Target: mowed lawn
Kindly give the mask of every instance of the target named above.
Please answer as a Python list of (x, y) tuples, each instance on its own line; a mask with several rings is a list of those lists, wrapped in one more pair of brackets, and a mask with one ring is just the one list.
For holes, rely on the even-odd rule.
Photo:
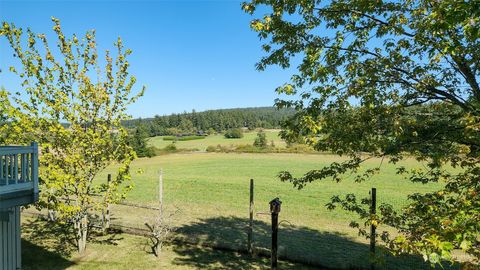
[[(248, 131), (250, 132), (245, 132), (243, 138), (235, 139), (229, 139), (225, 138), (223, 134), (218, 134), (206, 136), (204, 139), (185, 141), (179, 141), (175, 142), (177, 149), (192, 149), (200, 151), (205, 151), (208, 146), (215, 146), (219, 145), (226, 146), (235, 146), (249, 144), (253, 144), (254, 141), (257, 135), (257, 131)], [(285, 147), (286, 143), (278, 136), (280, 130), (264, 130), (269, 144), (273, 141), (275, 146), (280, 147)], [(164, 141), (163, 138), (165, 136), (156, 136), (158, 137), (149, 138), (148, 141), (149, 145), (153, 146), (160, 149), (163, 148), (172, 143), (172, 141)]]
[[(301, 190), (294, 189), (290, 183), (280, 182), (277, 177), (278, 171), (287, 170), (297, 175), (342, 159), (334, 155), (279, 154), (192, 153), (174, 154), (136, 160), (132, 165), (134, 188), (129, 194), (127, 200), (140, 204), (155, 205), (158, 197), (158, 172), (163, 170), (165, 204), (168, 212), (179, 211), (173, 218), (173, 222), (179, 227), (178, 236), (194, 243), (205, 243), (232, 248), (244, 248), (246, 240), (246, 227), (248, 223), (249, 195), (249, 181), (252, 177), (255, 181), (255, 243), (257, 247), (268, 248), (269, 244), (270, 225), (268, 203), (271, 199), (278, 197), (282, 200), (280, 242), (280, 254), (287, 258), (334, 267), (368, 266), (368, 246), (365, 240), (357, 236), (357, 231), (349, 227), (348, 223), (355, 218), (352, 214), (340, 210), (328, 211), (325, 206), (332, 196), (354, 193), (363, 198), (369, 196), (369, 190), (373, 187), (377, 187), (378, 203), (392, 203), (398, 208), (406, 203), (408, 194), (426, 192), (440, 188), (442, 183), (425, 185), (411, 183), (396, 174), (393, 166), (379, 160), (370, 160), (365, 163), (365, 169), (382, 165), (382, 173), (371, 180), (363, 183), (355, 183), (351, 176), (338, 184), (329, 180), (311, 183)], [(154, 215), (155, 211), (118, 206), (113, 209), (115, 221), (128, 226), (142, 227), (145, 221)], [(427, 266), (418, 258), (408, 257), (397, 259), (386, 257), (388, 269), (420, 269)], [(409, 160), (402, 163), (408, 167), (421, 166), (416, 161)], [(105, 179), (107, 175), (102, 175), (100, 179)]]
[[(166, 245), (158, 258), (152, 255), (145, 237), (123, 234), (118, 234), (96, 237), (89, 242), (87, 249), (83, 254), (76, 253), (74, 246), (64, 239), (57, 229), (44, 221), (28, 218), (23, 220), (22, 253), (22, 269), (26, 270), (47, 269), (51, 270), (72, 269), (104, 270), (159, 269), (185, 270), (202, 269), (212, 270), (229, 269), (247, 270), (254, 269), (269, 269), (269, 259), (261, 257), (253, 258), (244, 254), (220, 251), (205, 247), (186, 245)], [(279, 265), (280, 269), (291, 270), (312, 270), (317, 268), (305, 266), (284, 261), (280, 261)]]

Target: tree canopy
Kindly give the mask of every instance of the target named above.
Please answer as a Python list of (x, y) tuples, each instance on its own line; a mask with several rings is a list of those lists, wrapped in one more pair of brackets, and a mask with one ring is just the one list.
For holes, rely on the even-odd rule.
[[(330, 151), (350, 158), (346, 161), (311, 171), (302, 176), (294, 176), (288, 172), (282, 172), (279, 177), (301, 189), (310, 182), (328, 178), (340, 181), (345, 174), (355, 172), (357, 181), (364, 181), (382, 169), (361, 170), (362, 161), (378, 156), (395, 164), (402, 159), (413, 157), (424, 163), (424, 167), (410, 170), (398, 165), (398, 171), (411, 181), (425, 183), (443, 181), (446, 186), (441, 190), (426, 194), (411, 194), (411, 204), (399, 212), (393, 211), (391, 206), (382, 205), (379, 215), (367, 219), (395, 227), (401, 234), (396, 237), (383, 237), (391, 251), (423, 254), (431, 262), (436, 263), (443, 259), (452, 260), (451, 251), (457, 247), (474, 256), (478, 262), (480, 255), (480, 165), (480, 117), (480, 41), (480, 1), (430, 0), (383, 1), (347, 0), (317, 1), (309, 0), (253, 0), (242, 5), (245, 11), (258, 17), (251, 22), (251, 28), (256, 31), (263, 42), (262, 47), (266, 54), (256, 65), (260, 71), (274, 64), (286, 68), (298, 62), (297, 71), (290, 80), (276, 89), (277, 93), (288, 96), (276, 100), (277, 107), (295, 108), (297, 112), (289, 121), (282, 135), (287, 139), (302, 136), (318, 151)], [(331, 208), (346, 201), (342, 198), (334, 197)], [(259, 9), (266, 14), (258, 14)]]
[[(65, 36), (58, 19), (52, 18), (56, 41), (56, 49), (51, 47), (45, 34), (35, 34), (29, 28), (26, 32), (12, 23), (3, 22), (0, 32), (0, 38), (5, 38), (12, 49), (13, 57), (10, 70), (21, 81), (21, 85), (14, 93), (3, 89), (0, 93), (2, 118), (6, 119), (4, 124), (0, 126), (1, 142), (19, 144), (23, 142), (38, 141), (41, 149), (40, 159), (41, 199), (39, 206), (55, 211), (57, 220), (72, 225), (79, 251), (84, 251), (86, 244), (91, 214), (106, 207), (106, 204), (123, 198), (131, 187), (130, 178), (130, 164), (136, 154), (128, 144), (128, 132), (121, 126), (122, 121), (128, 119), (126, 111), (128, 105), (134, 102), (143, 94), (143, 90), (135, 91), (136, 78), (129, 74), (129, 64), (127, 57), (131, 54), (131, 50), (126, 50), (120, 37), (115, 43), (116, 52), (112, 53), (106, 51), (104, 61), (99, 60), (94, 30), (87, 32), (83, 37)], [(110, 182), (94, 180), (106, 167), (114, 163), (118, 164), (114, 178)], [(97, 200), (92, 196), (100, 194), (104, 200)], [(105, 63), (103, 68), (99, 62)]]
[(199, 112), (193, 111), (189, 113), (185, 112), (184, 113), (161, 116), (156, 116), (152, 118), (127, 120), (123, 123), (125, 127), (130, 128), (140, 125), (144, 125), (149, 136), (171, 135), (184, 134), (190, 134), (198, 132), (204, 132), (212, 133), (212, 129), (216, 132), (220, 132), (235, 128), (246, 127), (250, 129), (261, 128), (280, 128), (282, 124), (289, 116), (293, 115), (294, 110), (290, 109), (283, 109), (279, 110), (274, 107), (258, 107), (256, 108), (242, 108), (228, 109), (210, 110)]

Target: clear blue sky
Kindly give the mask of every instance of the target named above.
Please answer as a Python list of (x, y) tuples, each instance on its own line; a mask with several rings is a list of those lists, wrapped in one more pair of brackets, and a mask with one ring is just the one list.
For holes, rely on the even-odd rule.
[[(249, 28), (249, 23), (252, 18), (241, 10), (241, 1), (125, 1), (8, 1), (0, 0), (0, 21), (14, 22), (17, 26), (30, 27), (35, 33), (44, 33), (53, 38), (51, 16), (60, 18), (64, 33), (81, 35), (90, 29), (96, 29), (97, 39), (100, 49), (112, 49), (113, 43), (119, 35), (127, 47), (134, 51), (130, 58), (131, 72), (138, 78), (138, 87), (142, 84), (147, 86), (147, 92), (138, 102), (130, 107), (130, 113), (135, 117), (148, 117), (176, 112), (239, 107), (272, 106), (276, 97), (274, 89), (289, 79), (291, 71), (284, 71), (276, 67), (260, 72), (255, 70), (255, 64), (264, 54), (260, 48), (261, 43), (255, 32)], [(11, 50), (5, 46), (6, 42), (0, 42), (0, 68), (5, 71), (0, 74), (0, 84), (9, 88), (16, 87), (12, 80), (12, 75), (6, 72), (11, 64)]]

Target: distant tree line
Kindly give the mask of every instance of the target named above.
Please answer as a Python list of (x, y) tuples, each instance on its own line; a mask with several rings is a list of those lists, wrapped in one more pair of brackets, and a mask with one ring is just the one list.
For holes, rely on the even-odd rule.
[(134, 129), (141, 126), (148, 136), (176, 135), (185, 134), (210, 134), (216, 132), (221, 132), (235, 128), (247, 128), (251, 129), (260, 128), (280, 128), (282, 123), (289, 117), (294, 114), (294, 109), (277, 109), (273, 107), (259, 107), (257, 108), (244, 108), (228, 109), (212, 110), (201, 112), (194, 111), (162, 116), (155, 116), (154, 118), (136, 119), (128, 120), (123, 122), (124, 126), (130, 129)]

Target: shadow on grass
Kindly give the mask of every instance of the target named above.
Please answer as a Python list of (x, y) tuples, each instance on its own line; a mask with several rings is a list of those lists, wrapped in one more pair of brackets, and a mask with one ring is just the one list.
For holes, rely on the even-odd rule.
[[(196, 269), (216, 270), (225, 269), (245, 270), (258, 269), (270, 269), (270, 259), (263, 257), (252, 257), (247, 254), (229, 251), (212, 249), (213, 248), (185, 245), (173, 245), (173, 250), (178, 256), (173, 260), (173, 264), (192, 267)], [(307, 270), (320, 269), (317, 267), (311, 267), (284, 261), (280, 261), (277, 269), (290, 270)]]
[[(23, 269), (63, 269), (76, 264), (69, 259), (77, 250), (76, 243), (73, 236), (75, 235), (70, 225), (53, 222), (49, 222), (41, 218), (33, 219), (26, 219), (22, 224), (22, 253)], [(119, 235), (120, 231), (110, 230), (108, 236), (91, 229), (88, 242), (89, 244), (118, 245), (118, 242), (124, 238)]]
[(46, 221), (40, 218), (28, 219), (22, 223), (22, 238), (36, 245), (39, 245), (43, 248), (64, 257), (69, 257), (72, 253), (76, 251), (76, 247), (75, 240), (72, 236), (74, 235), (71, 227), (66, 224), (55, 223)]
[[(321, 232), (310, 228), (283, 224), (279, 230), (279, 253), (280, 259), (301, 263), (322, 269), (370, 269), (369, 245), (355, 241), (347, 236), (339, 233), (327, 232)], [(195, 223), (180, 227), (177, 231), (178, 237), (181, 241), (228, 250), (235, 250), (245, 253), (246, 249), (247, 229), (248, 219), (230, 216), (203, 219)], [(189, 265), (203, 269), (252, 269), (248, 256), (237, 256), (238, 259), (222, 258), (212, 255), (208, 249), (204, 250), (198, 248), (191, 250), (181, 249), (175, 250), (181, 257), (174, 262), (180, 265)], [(384, 263), (377, 265), (376, 269), (406, 270), (411, 269), (433, 269), (418, 256), (408, 256), (394, 257), (390, 255), (384, 255), (379, 258)], [(261, 221), (254, 221), (254, 245), (258, 252), (264, 255), (269, 255), (271, 225)], [(451, 268), (447, 266), (443, 269), (457, 269)]]
[(22, 240), (22, 269), (26, 270), (35, 269), (50, 269), (54, 270), (59, 269), (65, 269), (76, 264), (59, 254), (59, 252), (53, 251), (50, 250), (26, 240)]

